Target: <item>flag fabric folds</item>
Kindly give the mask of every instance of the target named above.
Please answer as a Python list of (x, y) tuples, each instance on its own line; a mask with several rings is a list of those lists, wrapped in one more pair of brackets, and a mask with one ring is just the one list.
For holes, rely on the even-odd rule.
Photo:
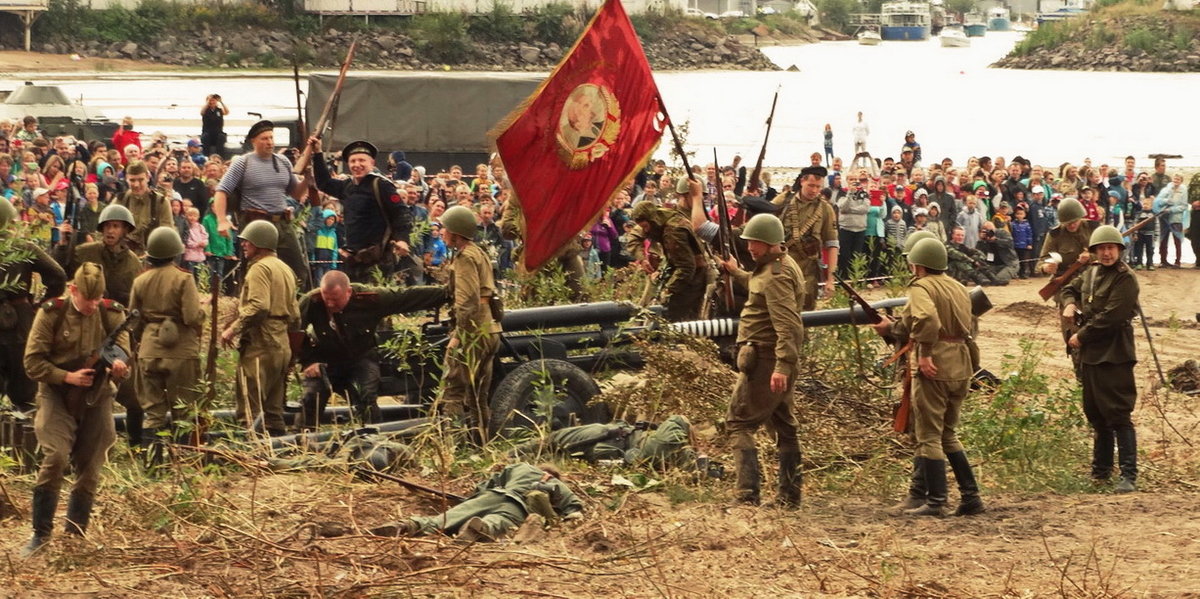
[(607, 0), (584, 30), (579, 39), (543, 84), (488, 135), (493, 138), (524, 216), (524, 249), (521, 257), (523, 269), (532, 272), (552, 258), (595, 217), (618, 188), (648, 159), (661, 137), (667, 119), (660, 109), (660, 97), (644, 52), (620, 0)]

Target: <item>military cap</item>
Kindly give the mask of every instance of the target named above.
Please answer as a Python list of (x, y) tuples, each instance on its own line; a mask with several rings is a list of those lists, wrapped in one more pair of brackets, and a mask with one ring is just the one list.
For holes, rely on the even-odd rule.
[(273, 131), (274, 127), (274, 123), (272, 121), (263, 119), (253, 124), (249, 130), (246, 139), (248, 140), (252, 140), (262, 133), (268, 131)]
[(646, 200), (644, 200), (635, 205), (630, 215), (630, 220), (637, 222), (645, 220), (650, 220), (655, 213), (657, 209), (653, 202)]
[(100, 265), (92, 262), (85, 262), (76, 270), (72, 283), (79, 292), (86, 299), (92, 300), (101, 298), (105, 292), (106, 284), (103, 269)]
[(827, 176), (828, 172), (826, 168), (821, 166), (808, 166), (800, 170), (800, 178), (807, 176), (815, 176), (823, 178)]
[(348, 162), (350, 157), (355, 154), (367, 154), (374, 160), (378, 153), (377, 148), (369, 142), (362, 140), (349, 142), (343, 149), (341, 155), (343, 162)]

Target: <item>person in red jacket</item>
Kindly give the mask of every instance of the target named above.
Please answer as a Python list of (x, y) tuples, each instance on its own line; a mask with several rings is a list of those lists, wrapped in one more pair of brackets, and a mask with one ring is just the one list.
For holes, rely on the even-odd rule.
[(135, 131), (132, 116), (125, 116), (120, 127), (114, 133), (112, 139), (113, 145), (111, 146), (121, 152), (122, 160), (122, 164), (127, 165), (126, 153), (124, 151), (125, 147), (132, 144), (142, 149), (141, 138), (141, 134)]

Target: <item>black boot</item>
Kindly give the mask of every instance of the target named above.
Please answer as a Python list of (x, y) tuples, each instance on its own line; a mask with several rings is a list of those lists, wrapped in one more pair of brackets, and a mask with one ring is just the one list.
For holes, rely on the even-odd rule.
[(144, 439), (143, 423), (144, 413), (140, 408), (126, 408), (125, 424), (126, 432), (128, 439), (128, 446), (131, 448), (141, 447)]
[(163, 429), (153, 428), (148, 428), (143, 430), (143, 444), (146, 449), (144, 456), (144, 467), (148, 472), (153, 472), (159, 469), (165, 461), (167, 449), (167, 437), (163, 437), (160, 433)]
[(960, 504), (953, 515), (959, 516), (975, 515), (985, 511), (985, 507), (979, 495), (979, 488), (965, 451), (960, 451), (946, 455), (955, 477), (960, 494)]
[(758, 457), (758, 453), (756, 449), (735, 450), (735, 466), (737, 474), (737, 502), (755, 505), (760, 504), (761, 474)]
[(903, 515), (906, 511), (918, 508), (924, 505), (927, 499), (927, 491), (922, 466), (924, 458), (914, 457), (912, 473), (910, 479), (910, 485), (907, 496), (902, 501), (891, 507), (888, 511), (890, 514), (898, 516)]
[(1121, 476), (1120, 481), (1113, 491), (1119, 493), (1128, 493), (1136, 490), (1137, 468), (1137, 449), (1136, 430), (1131, 426), (1115, 429), (1118, 455), (1118, 460)]
[(924, 505), (906, 512), (909, 516), (930, 516), (941, 517), (945, 515), (945, 505), (947, 501), (947, 481), (945, 468), (946, 464), (945, 460), (938, 460), (923, 458), (921, 464), (928, 496)]
[(801, 451), (797, 450), (786, 450), (779, 453), (779, 486), (775, 506), (784, 509), (795, 509), (801, 505), (802, 485)]
[(53, 528), (53, 522), (59, 499), (59, 490), (46, 487), (34, 487), (31, 510), (32, 516), (33, 534), (26, 546), (21, 550), (21, 557), (26, 558), (31, 556), (49, 542)]
[(1091, 478), (1097, 482), (1107, 482), (1111, 476), (1113, 465), (1114, 441), (1114, 430), (1110, 428), (1095, 428), (1093, 434), (1093, 454), (1091, 466)]
[(84, 491), (73, 491), (69, 499), (67, 513), (67, 521), (64, 526), (65, 532), (81, 536), (85, 533), (89, 523), (94, 501), (94, 494)]

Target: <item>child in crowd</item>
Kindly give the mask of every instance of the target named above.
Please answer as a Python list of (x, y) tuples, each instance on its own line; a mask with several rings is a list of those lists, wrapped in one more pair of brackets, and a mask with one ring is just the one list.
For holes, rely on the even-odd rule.
[(824, 149), (826, 166), (829, 167), (833, 158), (833, 133), (830, 124), (826, 123), (824, 129)]
[(185, 210), (185, 217), (187, 225), (188, 234), (186, 238), (183, 258), (184, 268), (192, 272), (194, 277), (199, 277), (198, 267), (206, 261), (205, 251), (208, 245), (209, 237), (207, 230), (200, 222), (200, 214), (197, 208), (192, 207)]
[(1011, 214), (1012, 207), (1007, 202), (1001, 201), (997, 207), (997, 211), (991, 219), (997, 230), (1002, 229), (1012, 233), (1010, 225), (1012, 219)]
[(313, 276), (315, 281), (319, 281), (328, 271), (337, 270), (340, 246), (337, 228), (338, 220), (337, 213), (330, 209), (324, 209), (321, 214), (322, 218), (321, 226), (317, 229), (314, 248)]
[(1011, 227), (1014, 245), (1018, 258), (1018, 277), (1026, 280), (1034, 271), (1036, 254), (1034, 252), (1034, 237), (1032, 225), (1027, 219), (1027, 209), (1022, 205), (1016, 208), (1014, 218), (1011, 223)]
[(602, 274), (600, 254), (594, 244), (593, 236), (590, 234), (584, 234), (581, 239), (581, 250), (584, 258), (585, 268), (585, 273), (591, 280), (599, 280)]
[(26, 212), (27, 220), (30, 224), (29, 231), (29, 239), (36, 242), (44, 249), (49, 251), (55, 224), (55, 216), (50, 204), (50, 190), (41, 187), (29, 189), (31, 199), (28, 203), (29, 207)]
[(447, 256), (447, 249), (442, 234), (442, 224), (435, 222), (430, 225), (430, 237), (425, 249), (424, 260), (427, 273), (440, 283), (444, 283), (447, 277), (442, 265)]
[(903, 209), (899, 206), (892, 206), (890, 216), (885, 223), (885, 238), (890, 250), (897, 254), (902, 251), (904, 245), (908, 234), (908, 227), (903, 218)]
[[(1158, 219), (1154, 218), (1134, 234), (1132, 258), (1131, 262), (1135, 269), (1155, 270), (1153, 258), (1154, 241)], [(1133, 214), (1133, 224), (1139, 223), (1144, 220), (1155, 216), (1152, 207), (1154, 196), (1150, 195), (1143, 195)]]
[(914, 222), (907, 232), (909, 236), (918, 231), (926, 230), (926, 226), (928, 221), (928, 209), (921, 207), (912, 209)]
[(77, 219), (77, 234), (76, 243), (90, 242), (99, 239), (97, 233), (99, 226), (99, 214), (105, 206), (100, 201), (100, 193), (97, 183), (86, 183), (84, 189), (84, 201), (79, 206), (79, 214)]
[[(210, 271), (223, 281), (226, 270), (227, 262), (235, 261), (236, 257), (233, 250), (233, 243), (231, 239), (219, 234), (215, 213), (212, 208), (212, 198), (209, 207), (202, 219), (202, 225), (205, 230), (208, 242), (204, 252), (209, 264)], [(209, 181), (210, 191), (216, 187), (215, 182)]]

